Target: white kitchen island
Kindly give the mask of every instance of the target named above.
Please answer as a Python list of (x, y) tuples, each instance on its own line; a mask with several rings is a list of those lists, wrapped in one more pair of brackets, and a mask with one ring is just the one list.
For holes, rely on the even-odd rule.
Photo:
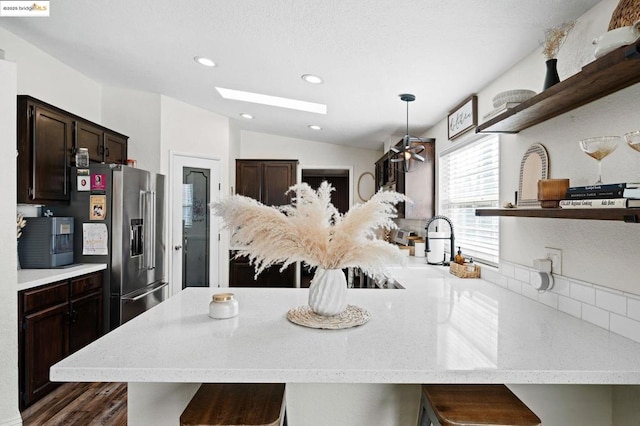
[(612, 410), (628, 411), (619, 393), (635, 387), (613, 385), (640, 385), (640, 344), (478, 279), (460, 279), (443, 272), (443, 268), (425, 267), (389, 270), (406, 289), (391, 290), (349, 289), (348, 302), (366, 309), (372, 314), (368, 324), (344, 330), (316, 330), (292, 324), (285, 318), (288, 309), (307, 304), (307, 289), (233, 288), (240, 305), (239, 317), (218, 321), (207, 317), (212, 289), (187, 289), (122, 326), (52, 367), (51, 378), (56, 381), (128, 381), (129, 425), (177, 425), (179, 415), (201, 382), (287, 382), (287, 415), (290, 426), (321, 425), (414, 425), (417, 417), (420, 383), (507, 383), (542, 418), (544, 426), (610, 423)]

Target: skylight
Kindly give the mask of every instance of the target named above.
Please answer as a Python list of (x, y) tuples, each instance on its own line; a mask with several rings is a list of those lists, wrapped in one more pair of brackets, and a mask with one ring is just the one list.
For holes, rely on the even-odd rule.
[(274, 96), (236, 90), (217, 87), (215, 88), (223, 98), (266, 105), (292, 109), (326, 115), (327, 109), (327, 105), (316, 103)]

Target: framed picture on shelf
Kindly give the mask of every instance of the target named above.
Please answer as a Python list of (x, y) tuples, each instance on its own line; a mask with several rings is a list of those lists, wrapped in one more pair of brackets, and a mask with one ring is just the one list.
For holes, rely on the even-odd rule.
[(448, 115), (448, 139), (453, 140), (469, 130), (476, 127), (478, 123), (477, 114), (478, 116), (477, 107), (477, 95), (471, 95), (451, 111)]

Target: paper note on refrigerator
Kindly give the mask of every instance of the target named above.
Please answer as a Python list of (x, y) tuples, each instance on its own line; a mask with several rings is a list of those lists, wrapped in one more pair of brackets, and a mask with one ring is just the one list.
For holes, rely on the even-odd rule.
[(106, 224), (102, 223), (83, 223), (83, 246), (82, 255), (108, 255), (108, 232)]

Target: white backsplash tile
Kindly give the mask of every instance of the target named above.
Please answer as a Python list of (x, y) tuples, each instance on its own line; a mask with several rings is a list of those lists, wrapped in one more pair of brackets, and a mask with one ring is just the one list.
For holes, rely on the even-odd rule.
[(628, 298), (627, 301), (627, 313), (628, 317), (640, 321), (640, 300), (633, 298)]
[(506, 263), (501, 263), (499, 269), (501, 274), (507, 277), (514, 278), (515, 276), (515, 266), (512, 264), (508, 263), (504, 262)]
[(538, 301), (555, 309), (558, 309), (559, 303), (559, 295), (551, 292), (541, 292), (543, 293), (538, 293)]
[(592, 323), (606, 329), (609, 329), (609, 317), (610, 313), (607, 311), (588, 304), (582, 303), (582, 319)]
[(527, 297), (534, 300), (538, 300), (538, 290), (529, 284), (523, 283), (522, 286), (522, 294)]
[(527, 269), (520, 267), (515, 267), (515, 273), (514, 278), (525, 283), (530, 283), (530, 271)]
[(530, 276), (534, 268), (502, 261), (498, 271), (492, 270), (486, 277), (488, 281), (555, 309), (636, 341), (640, 343), (640, 295), (620, 291), (602, 286), (557, 275), (554, 275), (554, 286), (550, 292), (538, 292), (530, 283)]
[(565, 278), (560, 276), (554, 275), (554, 285), (552, 289), (552, 292), (568, 297), (570, 297), (570, 281)]
[(513, 291), (519, 294), (522, 294), (522, 282), (517, 280), (513, 278), (508, 278), (507, 284), (507, 288), (512, 291)]
[(570, 282), (570, 297), (579, 301), (593, 305), (595, 304), (595, 289), (591, 286), (584, 285), (576, 282)]
[(627, 298), (621, 295), (598, 289), (596, 289), (596, 306), (605, 310), (623, 315), (626, 315), (627, 311)]
[(558, 301), (558, 309), (561, 311), (569, 314), (576, 317), (581, 318), (582, 314), (582, 303), (576, 300), (563, 296), (559, 296)]
[(615, 314), (611, 314), (610, 325), (610, 330), (615, 333), (619, 334), (636, 341), (640, 342), (640, 322), (620, 315)]

